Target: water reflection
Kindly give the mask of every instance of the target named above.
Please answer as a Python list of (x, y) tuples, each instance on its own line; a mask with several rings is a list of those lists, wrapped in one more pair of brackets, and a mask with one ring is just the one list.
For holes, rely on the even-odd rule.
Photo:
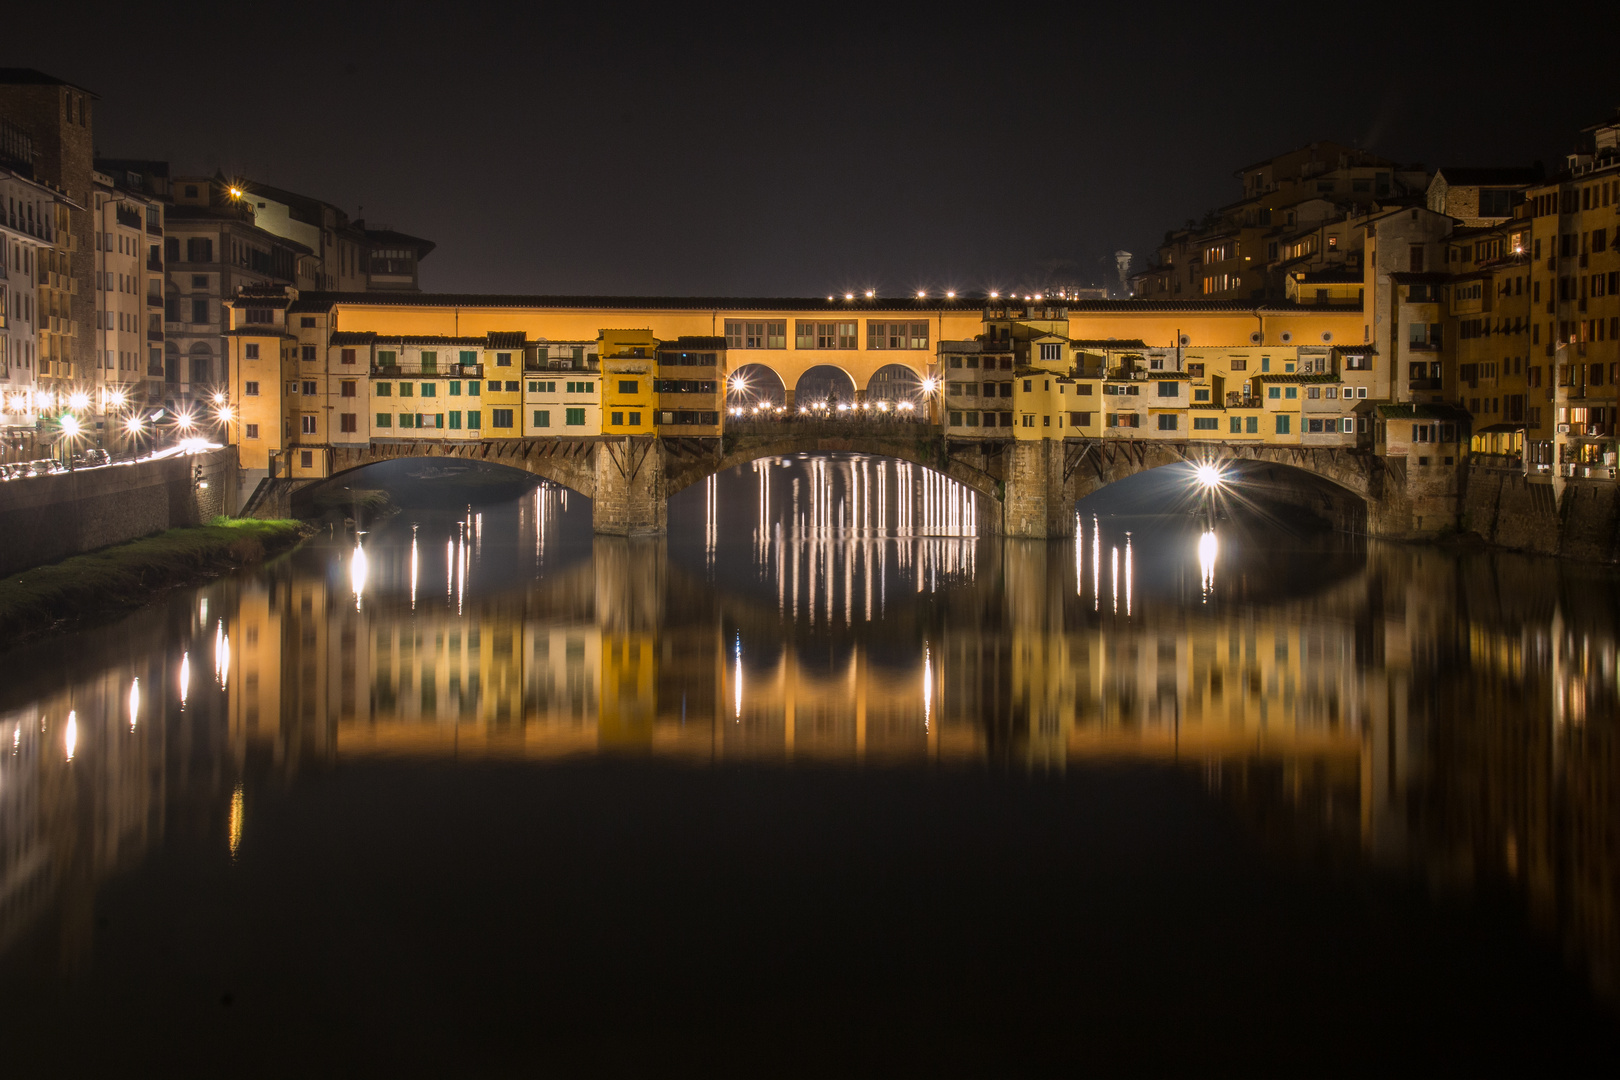
[[(986, 765), (1060, 775), (1079, 761), (1131, 760), (1182, 764), (1270, 840), (1417, 868), (1446, 890), (1503, 884), (1519, 892), (1535, 925), (1562, 936), (1606, 988), (1617, 971), (1615, 849), (1616, 581), (1607, 574), (1513, 557), (1293, 539), (1232, 523), (1083, 516), (1072, 544), (976, 538), (971, 494), (906, 463), (847, 458), (765, 461), (702, 485), (674, 506), (669, 541), (589, 537), (588, 509), (545, 487), (509, 505), (407, 514), (361, 536), (331, 535), (257, 574), (226, 580), (81, 640), (66, 678), (44, 689), (20, 680), (0, 721), (11, 747), (0, 760), (0, 949), (53, 911), (68, 959), (89, 947), (93, 888), (175, 828), (201, 830), (233, 857), (253, 840), (245, 819), (256, 787), (291, 783), (302, 771), (359, 759), (652, 754), (696, 762)], [(192, 688), (190, 655), (210, 655), (216, 678)]]

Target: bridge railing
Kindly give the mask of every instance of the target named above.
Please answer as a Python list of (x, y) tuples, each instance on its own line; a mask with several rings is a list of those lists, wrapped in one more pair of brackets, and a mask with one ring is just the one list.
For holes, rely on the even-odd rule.
[(837, 419), (784, 413), (780, 419), (747, 419), (727, 420), (725, 427), (726, 434), (741, 436), (855, 437), (872, 436), (926, 438), (938, 435), (943, 428), (924, 419), (906, 420), (891, 416), (867, 414)]

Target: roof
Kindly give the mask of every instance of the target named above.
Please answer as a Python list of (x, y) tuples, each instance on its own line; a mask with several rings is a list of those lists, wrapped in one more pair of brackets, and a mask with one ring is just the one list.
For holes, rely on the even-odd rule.
[(371, 331), (339, 331), (332, 333), (327, 343), (332, 346), (367, 345), (375, 343), (381, 345), (416, 346), (433, 345), (486, 347), (486, 337), (465, 337), (438, 335), (393, 335), (383, 336)]
[(1302, 285), (1320, 284), (1361, 284), (1365, 279), (1360, 272), (1345, 270), (1324, 270), (1322, 271), (1307, 271), (1300, 274), (1296, 279)]
[(1473, 434), (1489, 434), (1518, 432), (1526, 430), (1527, 424), (1523, 422), (1514, 423), (1505, 422), (1488, 425), (1474, 430)]
[(1384, 419), (1433, 419), (1467, 423), (1472, 419), (1471, 414), (1458, 406), (1442, 404), (1384, 404), (1375, 404), (1371, 409)]
[(1444, 167), (1436, 170), (1435, 179), (1443, 178), (1448, 186), (1527, 186), (1541, 181), (1544, 175), (1543, 170), (1533, 167)]
[(671, 341), (660, 342), (660, 350), (667, 351), (718, 350), (727, 349), (727, 339), (722, 336), (681, 336)]
[(1281, 374), (1264, 373), (1251, 376), (1250, 381), (1265, 384), (1271, 383), (1282, 384), (1308, 384), (1337, 383), (1341, 381), (1340, 375), (1330, 373), (1299, 373)]
[(986, 301), (981, 298), (883, 298), (847, 300), (818, 297), (738, 297), (482, 294), (386, 292), (308, 292), (301, 295), (295, 310), (328, 311), (333, 305), (498, 308), (539, 308), (624, 310), (878, 312), (977, 311), (986, 306), (1007, 307), (1048, 306), (1074, 313), (1214, 312), (1221, 311), (1288, 313), (1315, 312), (1315, 307), (1274, 301), (1234, 300), (1080, 300), (1045, 302)]
[(367, 228), (363, 219), (353, 223), (353, 227), (361, 230), (372, 244), (382, 246), (410, 247), (416, 249), (418, 259), (424, 258), (436, 248), (435, 242), (387, 228)]
[(1072, 339), (1070, 344), (1078, 348), (1120, 348), (1143, 349), (1149, 348), (1142, 339), (1111, 339)]
[(68, 86), (79, 90), (96, 99), (96, 94), (82, 86), (30, 68), (0, 68), (0, 85), (51, 85)]
[(492, 331), (487, 334), (487, 349), (522, 349), (526, 343), (526, 333), (522, 331), (510, 332), (496, 332)]

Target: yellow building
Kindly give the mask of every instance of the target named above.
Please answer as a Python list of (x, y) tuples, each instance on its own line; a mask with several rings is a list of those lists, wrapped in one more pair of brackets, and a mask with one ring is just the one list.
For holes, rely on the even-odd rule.
[(603, 435), (651, 435), (656, 429), (657, 396), (654, 389), (657, 378), (656, 353), (659, 341), (650, 330), (604, 330), (600, 339), (602, 431)]

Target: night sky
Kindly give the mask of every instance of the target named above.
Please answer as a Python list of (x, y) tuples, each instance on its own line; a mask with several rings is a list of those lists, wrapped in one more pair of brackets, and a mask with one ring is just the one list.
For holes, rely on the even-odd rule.
[(1492, 17), (1490, 7), (1305, 10), (1306, 5), (1139, 4), (892, 9), (871, 4), (624, 8), (592, 1), (514, 11), (480, 5), (117, 4), (105, 18), (48, 3), (9, 6), (0, 64), (40, 68), (98, 93), (98, 153), (168, 159), (181, 171), (223, 171), (313, 195), (438, 244), (421, 272), (426, 290), (561, 293), (808, 295), (871, 287), (883, 292), (1033, 287), (1052, 279), (1105, 283), (1118, 247), (1136, 252), (1140, 269), (1165, 230), (1239, 197), (1234, 169), (1318, 138), (1352, 143), (1404, 162), (1468, 165), (1558, 163), (1581, 127), (1607, 117), (1620, 98), (1611, 61), (1615, 8), (1573, 37), (1564, 15)]

